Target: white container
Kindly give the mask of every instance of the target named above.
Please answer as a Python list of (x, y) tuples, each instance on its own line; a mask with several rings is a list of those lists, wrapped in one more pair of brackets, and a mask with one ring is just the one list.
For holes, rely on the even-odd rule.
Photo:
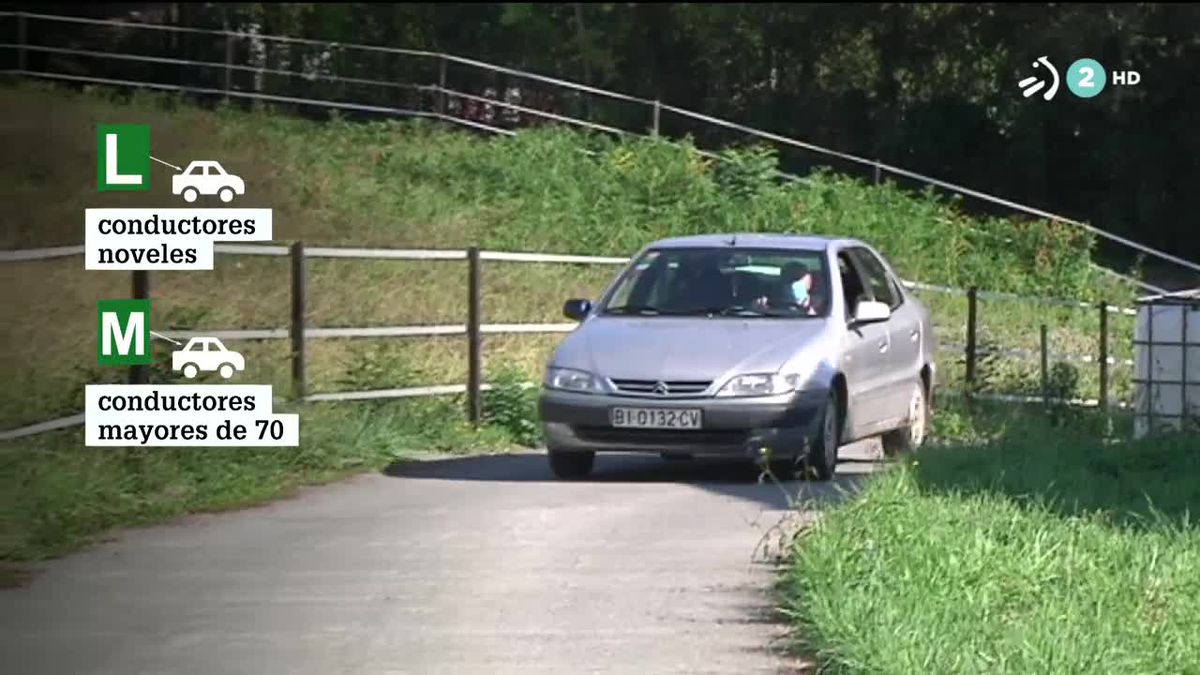
[(1135, 437), (1140, 438), (1153, 431), (1178, 430), (1185, 416), (1195, 424), (1200, 424), (1200, 292), (1193, 291), (1182, 295), (1154, 296), (1142, 299), (1139, 304), (1134, 341), (1134, 383)]

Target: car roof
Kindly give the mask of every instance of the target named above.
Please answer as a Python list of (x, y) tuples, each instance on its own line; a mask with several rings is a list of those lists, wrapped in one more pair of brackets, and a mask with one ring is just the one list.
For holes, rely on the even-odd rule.
[(196, 160), (189, 163), (188, 167), (197, 166), (209, 166), (213, 165), (220, 166), (218, 161), (213, 160)]
[(650, 244), (648, 248), (660, 249), (665, 248), (679, 248), (712, 247), (738, 249), (771, 248), (798, 250), (827, 250), (832, 244), (840, 247), (866, 245), (857, 240), (822, 236), (776, 233), (730, 233), (726, 234), (711, 234), (693, 235), (661, 239)]

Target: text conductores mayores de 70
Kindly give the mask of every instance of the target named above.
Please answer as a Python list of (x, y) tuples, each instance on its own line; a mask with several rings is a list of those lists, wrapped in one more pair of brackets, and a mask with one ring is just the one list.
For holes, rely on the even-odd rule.
[(154, 391), (146, 395), (129, 394), (125, 395), (101, 395), (96, 402), (100, 410), (116, 412), (252, 412), (256, 409), (254, 396), (222, 395), (203, 395), (196, 393), (175, 396)]
[[(160, 218), (156, 214), (144, 219), (101, 218), (97, 224), (97, 232), (104, 237), (132, 236), (137, 237), (172, 236), (192, 236), (217, 240), (230, 237), (250, 237), (254, 235), (256, 228), (254, 219), (204, 218), (197, 216), (186, 218)], [(163, 264), (193, 264), (197, 262), (197, 253), (194, 247), (176, 249), (163, 242), (159, 248), (149, 249), (99, 248), (99, 264), (125, 264), (132, 263)]]

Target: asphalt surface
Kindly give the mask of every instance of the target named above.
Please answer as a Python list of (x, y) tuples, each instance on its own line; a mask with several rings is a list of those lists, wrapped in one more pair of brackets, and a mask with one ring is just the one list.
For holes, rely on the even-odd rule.
[(27, 586), (0, 592), (0, 672), (25, 675), (39, 673), (317, 673), (794, 673), (805, 664), (785, 655), (786, 629), (773, 610), (771, 558), (754, 552), (788, 514), (788, 493), (820, 505), (859, 485), (857, 475), (873, 469), (874, 447), (844, 447), (840, 477), (829, 483), (757, 484), (753, 468), (739, 464), (602, 456), (588, 482), (555, 482), (539, 453), (400, 463), (385, 472), (304, 491), (296, 497), (237, 512), (189, 517), (163, 526), (123, 531), (107, 542), (43, 566)]

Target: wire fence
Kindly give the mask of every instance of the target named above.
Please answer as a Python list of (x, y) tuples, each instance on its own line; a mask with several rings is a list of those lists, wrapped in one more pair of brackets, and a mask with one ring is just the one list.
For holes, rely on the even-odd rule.
[[(291, 340), (292, 399), (309, 402), (377, 400), (465, 394), (468, 419), (479, 421), (482, 411), (481, 394), (491, 388), (482, 377), (482, 335), (521, 334), (562, 334), (572, 332), (578, 323), (483, 323), (480, 305), (483, 284), (481, 270), (483, 261), (526, 263), (615, 266), (627, 264), (629, 258), (619, 257), (463, 249), (401, 249), (345, 247), (308, 247), (299, 242), (291, 244), (214, 244), (215, 252), (221, 255), (287, 257), (291, 260), (291, 325), (240, 329), (219, 328), (160, 331), (164, 337), (180, 340), (203, 336), (235, 341)], [(990, 347), (979, 340), (979, 300), (986, 299), (1070, 312), (1097, 311), (1103, 318), (1111, 314), (1133, 316), (1136, 309), (1073, 300), (964, 289), (904, 280), (903, 285), (911, 290), (959, 300), (966, 306), (965, 342), (939, 340), (937, 351), (962, 367), (964, 373), (951, 379), (950, 386), (984, 400), (1055, 403), (1112, 408), (1128, 407), (1126, 400), (1109, 401), (1107, 372), (1112, 368), (1128, 368), (1134, 361), (1108, 354), (1107, 319), (1098, 320), (1103, 330), (1099, 350), (1094, 355), (1052, 351), (1044, 340), (1040, 350)], [(323, 327), (306, 325), (307, 276), (306, 260), (325, 259), (465, 262), (468, 268), (468, 292), (464, 322), (451, 324), (353, 327)], [(432, 337), (437, 336), (465, 336), (468, 343), (468, 382), (358, 391), (309, 392), (306, 375), (307, 355), (306, 345), (310, 340)], [(1041, 363), (1042, 388), (1038, 395), (1023, 395), (1019, 392), (986, 390), (979, 364), (995, 357)], [(1096, 365), (1100, 373), (1098, 398), (1059, 398), (1046, 385), (1048, 363), (1071, 362)], [(0, 251), (0, 262), (11, 263), (52, 260), (84, 254), (81, 246), (7, 251)], [(82, 415), (72, 416), (1, 432), (0, 440), (9, 440), (82, 423)], [(140, 289), (141, 297), (149, 297), (149, 272), (135, 272), (134, 289)]]
[[(371, 115), (426, 117), (495, 134), (511, 135), (516, 128), (555, 122), (609, 134), (681, 136), (688, 124), (699, 124), (699, 139), (721, 140), (723, 132), (732, 132), (869, 172), (877, 183), (887, 176), (909, 180), (1031, 216), (1072, 225), (1127, 248), (1193, 272), (1200, 272), (1200, 264), (1069, 218), (880, 161), (802, 141), (658, 101), (445, 53), (260, 34), (255, 26), (224, 30), (21, 12), (0, 12), (11, 39), (0, 44), (11, 60), (6, 72), (34, 78), (182, 92), (187, 94), (262, 101), (299, 107)], [(1164, 289), (1112, 270), (1105, 271), (1160, 294)], [(779, 172), (782, 178), (804, 181), (800, 176)], [(700, 150), (705, 156), (721, 159), (715, 152)]]

